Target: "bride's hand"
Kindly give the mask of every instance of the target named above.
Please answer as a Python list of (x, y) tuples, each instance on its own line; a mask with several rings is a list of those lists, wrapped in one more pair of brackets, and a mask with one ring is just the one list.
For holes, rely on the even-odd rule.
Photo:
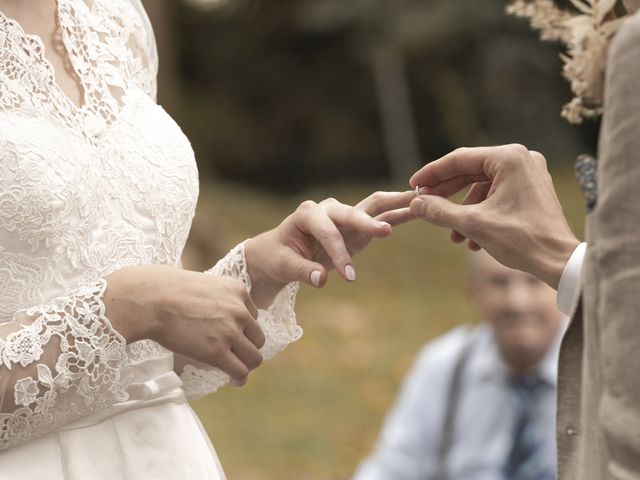
[(257, 322), (258, 312), (241, 281), (226, 277), (219, 277), (163, 265), (141, 265), (118, 270), (105, 277), (108, 283), (104, 298), (106, 313), (114, 328), (130, 343), (143, 339), (152, 339), (171, 351), (184, 355), (217, 368), (229, 375), (234, 386), (244, 384), (250, 371), (262, 363), (262, 355), (259, 349), (265, 344), (265, 335)]
[(301, 281), (316, 287), (321, 287), (326, 283), (328, 271), (334, 268), (346, 281), (354, 281), (356, 277), (352, 257), (364, 249), (372, 239), (386, 237), (391, 233), (392, 227), (413, 218), (408, 207), (415, 195), (414, 191), (401, 192), (376, 192), (354, 206), (345, 205), (334, 199), (327, 199), (319, 203), (305, 201), (277, 227), (248, 241), (245, 248), (249, 271), (253, 283), (252, 296), (259, 308), (268, 305), (278, 291), (285, 285), (293, 281)]

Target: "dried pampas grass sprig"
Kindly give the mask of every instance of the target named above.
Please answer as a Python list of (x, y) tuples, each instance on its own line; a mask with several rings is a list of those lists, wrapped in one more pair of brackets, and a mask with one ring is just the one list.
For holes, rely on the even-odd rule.
[(561, 115), (571, 123), (579, 124), (586, 118), (595, 118), (602, 113), (604, 75), (607, 51), (610, 41), (625, 17), (616, 18), (613, 12), (617, 0), (570, 0), (577, 12), (571, 12), (557, 7), (552, 0), (514, 0), (507, 6), (507, 13), (530, 20), (531, 26), (540, 31), (542, 40), (559, 41), (566, 45), (566, 53), (561, 55), (564, 62), (563, 73), (569, 82), (575, 97), (563, 107)]

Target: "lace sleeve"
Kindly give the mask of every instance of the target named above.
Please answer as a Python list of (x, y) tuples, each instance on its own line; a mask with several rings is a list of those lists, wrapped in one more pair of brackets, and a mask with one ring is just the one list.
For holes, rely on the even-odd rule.
[(144, 30), (143, 39), (139, 46), (143, 52), (142, 56), (150, 77), (152, 80), (149, 89), (148, 94), (155, 100), (157, 96), (157, 77), (159, 64), (157, 46), (155, 37), (152, 25), (141, 0), (130, 0), (131, 5), (139, 16)]
[[(272, 358), (289, 344), (300, 338), (302, 334), (302, 329), (297, 323), (294, 308), (299, 283), (295, 282), (288, 285), (279, 293), (270, 307), (265, 310), (259, 310), (258, 322), (263, 330), (267, 341), (261, 350), (265, 360)], [(229, 381), (229, 377), (219, 370), (183, 356), (176, 355), (175, 362), (175, 368), (182, 380), (185, 393), (189, 399), (193, 399), (214, 392)], [(243, 242), (234, 248), (212, 268), (204, 272), (212, 275), (233, 277), (243, 282), (249, 292), (251, 288), (251, 281), (247, 269)]]
[(79, 288), (70, 295), (57, 298), (47, 305), (38, 306), (16, 312), (12, 321), (0, 325), (0, 450), (47, 433), (85, 414), (108, 407), (116, 402), (128, 399), (125, 389), (129, 382), (126, 367), (125, 339), (113, 329), (105, 314), (105, 307), (102, 300), (106, 287), (106, 280)]

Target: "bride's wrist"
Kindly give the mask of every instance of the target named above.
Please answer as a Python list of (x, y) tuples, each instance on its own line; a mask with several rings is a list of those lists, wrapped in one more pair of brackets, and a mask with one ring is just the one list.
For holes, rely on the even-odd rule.
[(265, 252), (271, 251), (265, 244), (265, 236), (272, 232), (266, 232), (258, 236), (250, 239), (245, 242), (245, 257), (247, 264), (247, 271), (251, 280), (251, 297), (258, 308), (266, 308), (271, 305), (277, 294), (288, 284), (274, 278), (267, 267), (267, 263), (268, 259), (264, 257)]

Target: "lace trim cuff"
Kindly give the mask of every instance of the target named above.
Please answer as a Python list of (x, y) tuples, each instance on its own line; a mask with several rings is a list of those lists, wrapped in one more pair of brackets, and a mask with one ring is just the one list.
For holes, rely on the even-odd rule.
[[(278, 294), (270, 307), (265, 310), (259, 310), (258, 322), (266, 336), (266, 342), (261, 351), (266, 361), (283, 350), (291, 343), (299, 339), (302, 335), (302, 329), (297, 323), (294, 309), (298, 288), (298, 282), (290, 283)], [(184, 367), (181, 376), (186, 396), (193, 399), (214, 392), (224, 385), (229, 382), (229, 377), (218, 369), (201, 365), (195, 366), (193, 362)], [(251, 281), (247, 268), (243, 242), (233, 249), (211, 269), (204, 273), (220, 276), (228, 276), (242, 281), (250, 293), (251, 287)]]

